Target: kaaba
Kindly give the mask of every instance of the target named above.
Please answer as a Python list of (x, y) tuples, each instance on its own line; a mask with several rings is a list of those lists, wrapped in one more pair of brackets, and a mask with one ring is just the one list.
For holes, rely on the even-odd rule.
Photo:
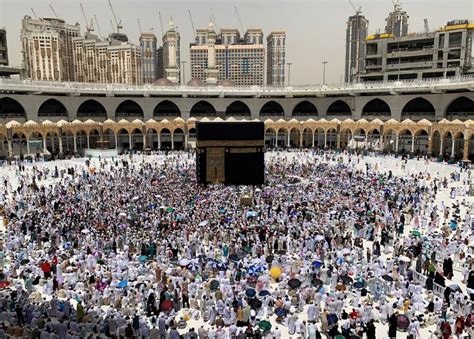
[(229, 185), (262, 185), (264, 181), (264, 122), (196, 122), (196, 163), (197, 181), (202, 184), (223, 183)]

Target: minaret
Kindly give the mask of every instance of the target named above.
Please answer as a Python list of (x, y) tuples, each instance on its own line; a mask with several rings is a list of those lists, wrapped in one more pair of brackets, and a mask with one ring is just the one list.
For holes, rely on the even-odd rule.
[(208, 66), (206, 72), (206, 83), (216, 85), (218, 80), (217, 77), (219, 71), (216, 66), (216, 54), (215, 50), (216, 34), (212, 21), (210, 21), (208, 27), (207, 39), (208, 59)]
[(174, 24), (173, 20), (171, 17), (168, 30), (165, 34), (165, 38), (168, 49), (168, 64), (166, 67), (166, 78), (174, 83), (178, 83), (180, 79), (179, 72), (179, 65), (177, 62), (177, 56), (176, 58), (177, 52), (177, 33)]

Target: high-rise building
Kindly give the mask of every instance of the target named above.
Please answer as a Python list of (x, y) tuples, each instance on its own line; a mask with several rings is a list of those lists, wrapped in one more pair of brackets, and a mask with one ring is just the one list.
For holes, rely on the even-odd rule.
[(8, 64), (8, 58), (7, 39), (6, 30), (4, 29), (0, 29), (0, 65), (7, 66)]
[(371, 35), (367, 37), (365, 70), (361, 76), (362, 81), (384, 81), (435, 78), (457, 76), (465, 74), (474, 74), (474, 64), (472, 54), (474, 35), (474, 25), (465, 20), (449, 21), (446, 26), (437, 31), (400, 37), (395, 37), (391, 34)]
[(161, 79), (164, 78), (165, 74), (164, 69), (163, 48), (163, 46), (160, 46), (157, 50), (157, 79)]
[(163, 77), (166, 78), (174, 83), (180, 83), (180, 35), (177, 31), (172, 18), (171, 19), (169, 25), (168, 30), (163, 36), (162, 40), (163, 42), (163, 50), (162, 54), (163, 58)]
[(390, 12), (386, 20), (385, 34), (392, 34), (396, 37), (400, 37), (408, 35), (408, 20), (409, 16), (408, 16), (406, 11), (402, 10), (401, 5), (399, 0), (394, 2), (394, 11)]
[(80, 36), (80, 25), (77, 23), (74, 25), (67, 24), (63, 19), (49, 18), (32, 19), (30, 16), (25, 16), (22, 22), (21, 36), (23, 57), (26, 69), (26, 75), (34, 80), (74, 81), (73, 46), (72, 38)]
[(74, 47), (73, 52), (74, 67), (76, 75), (76, 81), (82, 82), (139, 85), (143, 83), (142, 72), (142, 59), (141, 48), (133, 44), (117, 40), (110, 38), (104, 41), (88, 33), (85, 37), (78, 37), (73, 39), (73, 43)]
[(278, 86), (284, 86), (285, 82), (285, 52), (286, 36), (286, 32), (282, 31), (274, 31), (269, 34), (267, 38), (267, 85)]
[(140, 43), (142, 58), (142, 68), (143, 82), (148, 84), (154, 82), (158, 79), (157, 74), (158, 76), (157, 49), (157, 38), (153, 33), (149, 32), (145, 32), (140, 35)]
[(354, 16), (350, 16), (347, 22), (346, 37), (345, 69), (345, 82), (351, 82), (358, 81), (361, 73), (364, 68), (366, 44), (366, 40), (368, 32), (368, 26), (369, 22), (358, 10)]
[(233, 81), (236, 85), (247, 86), (264, 84), (265, 49), (263, 43), (263, 32), (259, 29), (249, 29), (245, 34), (243, 40), (240, 35), (237, 29), (223, 29), (217, 35), (211, 22), (207, 29), (200, 29), (196, 30), (196, 38), (195, 43), (190, 44), (191, 77), (199, 79), (209, 84), (215, 84), (220, 81), (227, 80)]

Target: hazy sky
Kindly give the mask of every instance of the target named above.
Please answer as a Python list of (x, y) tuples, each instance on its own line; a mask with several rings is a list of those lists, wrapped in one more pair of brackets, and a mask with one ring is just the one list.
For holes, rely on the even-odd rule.
[[(165, 31), (171, 15), (181, 35), (182, 60), (188, 60), (189, 56), (189, 44), (193, 39), (193, 33), (187, 9), (191, 10), (195, 27), (202, 28), (207, 26), (212, 8), (217, 28), (240, 27), (233, 6), (237, 6), (244, 28), (261, 27), (266, 35), (272, 30), (282, 29), (287, 31), (287, 61), (294, 63), (291, 67), (291, 84), (321, 83), (322, 79), (322, 61), (327, 59), (326, 74), (327, 82), (339, 82), (344, 72), (345, 38), (346, 20), (354, 12), (348, 0), (154, 0), (112, 0), (116, 15), (123, 21), (123, 30), (132, 42), (138, 43), (139, 31), (137, 19), (140, 18), (142, 30), (147, 30), (153, 27), (155, 34), (162, 36), (158, 14), (161, 10)], [(25, 14), (33, 16), (31, 8), (41, 17), (53, 17), (49, 4), (53, 6), (58, 16), (73, 24), (77, 22), (81, 23), (81, 31), (85, 30), (84, 20), (80, 8), (81, 1), (89, 18), (96, 13), (103, 36), (112, 30), (110, 22), (112, 15), (106, 0), (0, 0), (0, 25), (7, 28), (10, 65), (21, 65), (20, 40), (21, 20)], [(423, 18), (428, 18), (431, 31), (436, 29), (453, 19), (474, 19), (474, 0), (405, 0), (402, 5), (409, 15), (409, 32), (424, 32)], [(369, 19), (369, 31), (373, 33), (384, 28), (385, 18), (393, 7), (391, 0), (353, 0), (356, 6), (361, 6), (363, 14)], [(186, 69), (186, 79), (189, 79), (189, 60)]]

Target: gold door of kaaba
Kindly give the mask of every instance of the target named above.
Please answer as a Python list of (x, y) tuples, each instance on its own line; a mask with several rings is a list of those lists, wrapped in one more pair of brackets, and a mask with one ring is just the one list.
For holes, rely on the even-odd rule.
[(206, 174), (206, 178), (207, 182), (214, 183), (225, 183), (225, 147), (210, 147), (206, 149), (206, 167), (207, 169)]

